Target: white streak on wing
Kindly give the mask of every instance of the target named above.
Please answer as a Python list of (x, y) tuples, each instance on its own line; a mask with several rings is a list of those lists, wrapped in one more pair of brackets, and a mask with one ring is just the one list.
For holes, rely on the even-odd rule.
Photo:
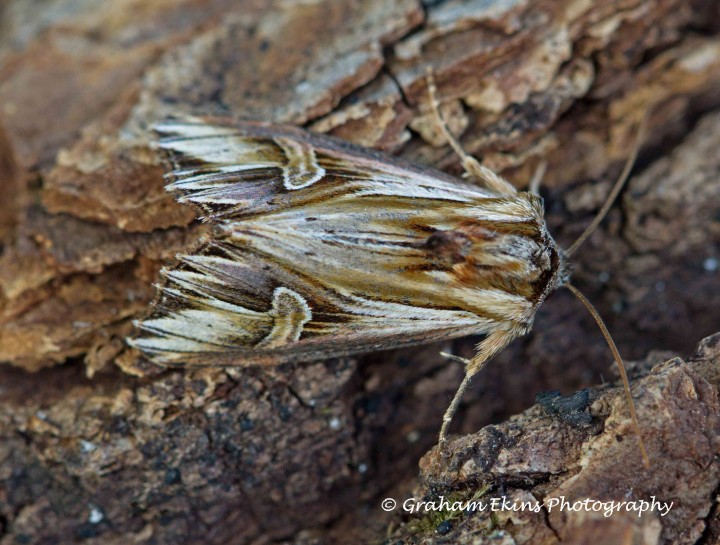
[(401, 196), (411, 198), (426, 199), (449, 200), (460, 202), (469, 202), (478, 197), (470, 192), (465, 196), (459, 191), (449, 192), (441, 188), (414, 184), (407, 180), (390, 181), (384, 180), (383, 181), (370, 183), (362, 189), (352, 194), (354, 198), (365, 196)]
[(230, 136), (238, 134), (237, 128), (217, 125), (210, 125), (200, 120), (196, 122), (172, 121), (163, 122), (153, 125), (153, 130), (160, 133), (171, 134), (189, 138), (195, 138), (211, 136)]
[(532, 217), (522, 217), (514, 216), (503, 213), (494, 213), (490, 211), (482, 210), (480, 207), (477, 211), (477, 215), (472, 216), (472, 212), (468, 213), (469, 216), (488, 222), (524, 223), (532, 220)]
[[(358, 177), (364, 179), (370, 179), (373, 186), (377, 187), (386, 182), (399, 183), (407, 189), (411, 186), (423, 186), (435, 188), (453, 194), (464, 194), (471, 198), (501, 198), (502, 196), (477, 184), (460, 179), (448, 180), (441, 175), (435, 177), (431, 171), (413, 169), (409, 170), (400, 165), (390, 162), (383, 164), (379, 163), (377, 159), (360, 155), (352, 158), (337, 156), (330, 150), (320, 150), (325, 154), (334, 158), (328, 169), (336, 176), (351, 179)], [(337, 163), (343, 167), (336, 171), (333, 167)]]
[[(159, 147), (189, 156), (208, 163), (236, 165), (257, 162), (258, 154), (265, 150), (272, 151), (272, 146), (258, 146), (256, 142), (248, 144), (248, 140), (237, 137), (207, 137), (209, 138), (183, 140), (161, 141)], [(267, 166), (277, 165), (276, 161), (267, 160)]]
[[(217, 280), (204, 274), (187, 271), (169, 270), (164, 273), (167, 278), (173, 281), (180, 287), (204, 298), (212, 298), (202, 287), (207, 284), (208, 280)], [(167, 292), (185, 299), (187, 296), (172, 288), (167, 287), (163, 289)], [(235, 308), (222, 309), (235, 312)], [(237, 307), (239, 309), (244, 307)]]
[(333, 175), (350, 180), (358, 180), (360, 183), (358, 189), (352, 194), (358, 196), (379, 196), (388, 195), (427, 199), (451, 200), (461, 202), (472, 202), (481, 199), (497, 199), (498, 195), (476, 186), (459, 181), (455, 184), (434, 178), (416, 174), (411, 172), (400, 174), (389, 168), (388, 171), (366, 172), (359, 170), (357, 174), (332, 172)]
[(194, 169), (179, 169), (169, 173), (177, 179), (169, 183), (164, 187), (167, 189), (181, 189), (185, 190), (194, 189), (202, 189), (214, 187), (224, 187), (233, 182), (229, 182), (227, 178), (221, 175), (257, 169), (277, 166), (277, 164), (268, 162), (261, 163), (251, 163), (231, 165), (221, 165), (213, 166), (211, 172), (207, 172), (207, 167)]
[(395, 318), (402, 321), (417, 320), (421, 329), (427, 329), (428, 320), (437, 325), (439, 323), (450, 324), (456, 327), (464, 325), (473, 326), (480, 324), (483, 320), (471, 312), (439, 309), (425, 308), (384, 301), (375, 301), (347, 293), (346, 297), (351, 300), (352, 304), (342, 304), (343, 309), (350, 314), (387, 318), (389, 323)]
[[(501, 315), (506, 316), (511, 320), (523, 321), (534, 313), (532, 302), (522, 296), (511, 294), (502, 290), (488, 289), (482, 289), (467, 287), (453, 286), (453, 294), (458, 298), (467, 301), (469, 305)], [(449, 272), (434, 270), (426, 273), (430, 278), (441, 283), (451, 283), (455, 280)]]
[(531, 206), (527, 206), (518, 199), (507, 199), (509, 200), (487, 201), (478, 206), (473, 206), (464, 211), (467, 215), (489, 221), (513, 222), (517, 223), (538, 220), (542, 220), (542, 216), (538, 214), (537, 210)]
[(181, 256), (182, 261), (199, 267), (203, 269), (214, 273), (223, 274), (221, 265), (225, 264), (229, 264), (236, 267), (251, 268), (246, 265), (230, 259), (209, 255), (197, 255), (189, 254)]
[(168, 316), (143, 321), (140, 326), (142, 330), (153, 334), (156, 337), (147, 337), (135, 339), (134, 343), (162, 344), (163, 340), (175, 346), (176, 342), (190, 346), (194, 345), (199, 348), (190, 351), (196, 351), (208, 344), (226, 347), (245, 343), (252, 338), (250, 332), (240, 326), (242, 322), (231, 315), (213, 311), (194, 309), (185, 309)]
[(183, 204), (192, 203), (198, 203), (239, 205), (248, 201), (240, 201), (236, 198), (229, 197), (225, 198), (221, 197), (217, 197), (210, 195), (205, 196), (197, 194), (194, 194), (190, 196), (182, 196), (177, 198), (177, 201)]
[[(161, 275), (174, 281), (182, 287), (188, 290), (205, 295), (205, 292), (201, 290), (201, 287), (207, 283), (208, 276), (205, 274), (189, 271), (185, 271), (174, 269), (169, 269), (164, 267), (161, 271)], [(187, 256), (182, 256), (183, 258)]]
[[(192, 340), (174, 336), (170, 337), (156, 336), (151, 337), (142, 337), (131, 339), (127, 339), (128, 344), (148, 354), (155, 355), (164, 352), (168, 352), (172, 354), (179, 353), (199, 353), (208, 352), (212, 350), (219, 352), (227, 351), (227, 347), (215, 347), (197, 342)], [(161, 355), (156, 361), (163, 364), (166, 360)]]
[[(199, 300), (196, 304), (217, 309), (220, 311), (241, 316), (248, 319), (259, 318), (264, 318), (268, 315), (266, 313), (254, 311), (241, 306), (226, 302), (213, 297), (208, 296)], [(165, 287), (162, 292), (171, 294), (181, 299), (188, 299), (188, 296), (179, 291), (172, 288)], [(200, 293), (195, 287), (193, 291)]]

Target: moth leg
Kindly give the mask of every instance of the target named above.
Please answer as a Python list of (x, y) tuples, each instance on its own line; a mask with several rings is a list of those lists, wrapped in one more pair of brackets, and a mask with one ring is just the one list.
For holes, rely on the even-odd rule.
[(476, 346), (477, 351), (476, 355), (470, 360), (459, 358), (453, 359), (460, 359), (466, 364), (465, 376), (450, 404), (444, 415), (439, 437), (439, 442), (441, 446), (447, 441), (447, 432), (450, 424), (458, 408), (463, 395), (467, 389), (473, 376), (478, 373), (493, 356), (502, 350), (518, 335), (514, 332), (505, 330), (496, 330), (490, 334)]
[(528, 192), (538, 195), (542, 180), (547, 169), (547, 161), (542, 160), (538, 165), (529, 183), (528, 188)]
[(463, 168), (468, 175), (478, 181), (492, 191), (500, 194), (507, 195), (516, 193), (516, 189), (509, 183), (489, 169), (485, 167), (476, 159), (465, 152), (457, 140), (450, 132), (440, 112), (436, 86), (432, 69), (428, 67), (426, 75), (427, 84), (430, 102), (431, 110), (444, 137), (449, 144), (460, 158)]

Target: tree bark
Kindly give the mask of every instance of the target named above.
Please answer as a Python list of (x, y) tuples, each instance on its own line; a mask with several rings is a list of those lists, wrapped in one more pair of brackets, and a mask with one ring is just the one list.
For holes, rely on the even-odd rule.
[[(720, 272), (720, 8), (714, 0), (506, 1), (327, 0), (307, 1), (214, 0), (93, 3), (82, 0), (49, 0), (39, 12), (32, 0), (9, 0), (0, 7), (0, 360), (0, 513), (0, 545), (40, 543), (356, 543), (360, 542), (537, 543), (719, 543), (720, 529), (715, 501), (720, 483), (718, 400), (719, 375)], [(638, 124), (646, 115), (648, 127), (633, 177), (606, 221), (574, 257), (574, 283), (595, 303), (632, 368), (633, 392), (652, 467), (642, 468), (620, 389), (602, 382), (615, 380), (608, 349), (592, 321), (568, 292), (558, 292), (540, 309), (533, 332), (510, 346), (475, 379), (452, 431), (459, 434), (444, 453), (434, 448), (442, 414), (463, 372), (438, 354), (443, 348), (469, 358), (478, 339), (271, 369), (163, 369), (150, 365), (123, 342), (152, 301), (159, 268), (205, 233), (193, 210), (176, 202), (163, 188), (164, 160), (152, 147), (152, 124), (174, 114), (221, 115), (297, 124), (460, 174), (458, 157), (445, 144), (429, 112), (425, 68), (434, 69), (444, 115), (467, 151), (523, 189), (542, 160), (549, 166), (542, 183), (548, 226), (561, 247), (568, 247), (597, 212), (638, 136)], [(632, 498), (675, 502), (668, 516), (552, 511), (418, 515), (381, 509), (382, 498), (499, 497), (511, 498), (586, 497), (606, 501)], [(568, 414), (547, 403), (533, 406), (535, 394), (556, 388), (566, 394), (591, 385), (588, 404)]]

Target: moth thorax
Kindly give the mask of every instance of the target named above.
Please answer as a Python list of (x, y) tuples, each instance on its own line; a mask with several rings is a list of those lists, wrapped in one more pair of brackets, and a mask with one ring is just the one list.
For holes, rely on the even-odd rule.
[(438, 230), (431, 234), (426, 240), (425, 245), (429, 253), (438, 261), (446, 263), (450, 265), (465, 261), (470, 253), (472, 248), (472, 241), (467, 235), (459, 231), (448, 231)]
[(462, 227), (452, 230), (436, 230), (425, 240), (425, 246), (428, 252), (436, 262), (445, 264), (449, 266), (468, 261), (471, 257), (474, 249), (478, 243), (493, 240), (496, 236), (491, 232), (483, 228)]

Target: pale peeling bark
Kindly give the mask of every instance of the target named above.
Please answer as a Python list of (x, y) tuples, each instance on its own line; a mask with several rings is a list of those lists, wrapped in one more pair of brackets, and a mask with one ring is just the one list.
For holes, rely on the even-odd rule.
[[(0, 357), (0, 465), (0, 543), (321, 543), (394, 542), (525, 543), (589, 542), (717, 543), (720, 532), (714, 500), (718, 489), (717, 337), (719, 319), (720, 115), (720, 15), (716, 1), (645, 0), (600, 2), (556, 1), (337, 2), (194, 1), (112, 2), (11, 0), (0, 6)], [(445, 116), (467, 150), (522, 188), (542, 160), (549, 162), (542, 189), (550, 228), (561, 247), (571, 243), (595, 214), (636, 139), (638, 121), (647, 113), (649, 128), (636, 173), (604, 226), (575, 256), (575, 283), (598, 305), (625, 356), (635, 359), (633, 389), (654, 467), (643, 471), (618, 388), (594, 388), (588, 427), (549, 414), (538, 405), (504, 422), (531, 405), (536, 392), (557, 388), (566, 393), (610, 379), (610, 355), (593, 323), (567, 292), (556, 293), (539, 312), (533, 334), (513, 344), (476, 377), (453, 431), (468, 434), (451, 443), (448, 458), (431, 451), (444, 410), (463, 372), (441, 358), (437, 346), (266, 370), (184, 372), (151, 367), (124, 343), (134, 319), (146, 314), (160, 266), (194, 245), (207, 228), (164, 190), (162, 159), (149, 145), (152, 124), (174, 114), (216, 114), (295, 123), (458, 173), (459, 164), (429, 115), (425, 69), (433, 65)], [(535, 497), (564, 494), (616, 499), (627, 493), (671, 498), (677, 505), (667, 517), (605, 517), (551, 513), (459, 516), (446, 523), (381, 511), (381, 498), (475, 492), (488, 486), (488, 496)], [(455, 352), (470, 358), (476, 338), (453, 343)], [(645, 355), (654, 348), (686, 355), (683, 360)]]

